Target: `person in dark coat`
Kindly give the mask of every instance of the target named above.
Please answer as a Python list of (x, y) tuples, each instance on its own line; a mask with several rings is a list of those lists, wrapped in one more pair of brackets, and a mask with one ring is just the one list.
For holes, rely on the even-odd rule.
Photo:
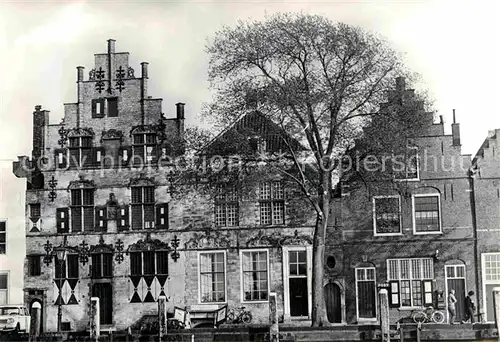
[(475, 323), (474, 314), (476, 308), (473, 300), (472, 297), (474, 295), (474, 291), (469, 291), (465, 301), (465, 319), (461, 322), (464, 324), (468, 322), (470, 318), (471, 324)]

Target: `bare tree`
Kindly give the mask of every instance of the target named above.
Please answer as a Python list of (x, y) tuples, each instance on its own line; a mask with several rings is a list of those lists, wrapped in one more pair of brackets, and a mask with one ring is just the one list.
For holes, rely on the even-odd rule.
[(387, 91), (392, 88), (396, 77), (403, 76), (410, 80), (411, 75), (405, 68), (399, 56), (385, 40), (360, 28), (333, 22), (321, 16), (301, 14), (276, 14), (261, 22), (240, 22), (234, 27), (223, 27), (208, 44), (206, 50), (210, 57), (209, 79), (215, 94), (206, 114), (222, 127), (230, 124), (247, 110), (249, 95), (260, 112), (282, 127), (288, 133), (308, 149), (309, 154), (308, 166), (314, 166), (314, 172), (301, 171), (299, 156), (290, 148), (290, 155), (296, 166), (295, 171), (280, 170), (286, 175), (298, 183), (316, 214), (316, 222), (313, 241), (313, 297), (312, 326), (328, 325), (323, 291), (325, 238), (332, 192), (339, 176), (339, 161), (346, 151), (354, 145), (357, 138), (363, 135), (363, 131), (377, 116), (394, 114), (393, 111), (380, 111), (380, 104), (386, 100)]

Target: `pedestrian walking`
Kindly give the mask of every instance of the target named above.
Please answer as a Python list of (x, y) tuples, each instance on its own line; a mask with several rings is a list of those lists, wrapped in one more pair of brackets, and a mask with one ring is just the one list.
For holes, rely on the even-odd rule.
[(455, 296), (455, 292), (454, 289), (451, 289), (449, 294), (448, 297), (448, 303), (449, 323), (454, 325), (456, 313), (456, 304), (457, 300)]
[(475, 304), (472, 298), (473, 295), (474, 297), (474, 291), (469, 291), (465, 301), (465, 318), (462, 322), (463, 324), (467, 323), (470, 318), (470, 322), (473, 324), (475, 323), (474, 314), (476, 307), (475, 309)]

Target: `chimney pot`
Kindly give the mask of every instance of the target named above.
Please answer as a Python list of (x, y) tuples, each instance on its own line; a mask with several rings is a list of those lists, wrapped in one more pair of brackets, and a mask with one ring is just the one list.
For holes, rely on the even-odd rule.
[(108, 54), (115, 53), (115, 40), (113, 39), (108, 39), (108, 53), (110, 53)]
[(184, 103), (178, 102), (180, 103), (176, 103), (177, 115), (177, 119), (183, 119), (185, 118), (184, 113), (184, 109), (185, 103)]
[(443, 122), (443, 115), (439, 115), (440, 120), (440, 124), (443, 124), (444, 120)]
[(456, 123), (455, 110), (454, 108), (453, 110), (453, 123), (455, 124)]

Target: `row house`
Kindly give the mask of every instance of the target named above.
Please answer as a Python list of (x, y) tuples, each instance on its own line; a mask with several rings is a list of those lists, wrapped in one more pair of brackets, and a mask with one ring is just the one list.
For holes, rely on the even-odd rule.
[[(64, 117), (59, 124), (50, 124), (49, 111), (37, 105), (33, 114), (33, 148), (31, 157), (23, 156), (13, 166), (15, 176), (27, 178), (26, 203), (26, 260), (24, 266), (24, 300), (28, 307), (41, 307), (41, 331), (71, 330), (80, 331), (89, 328), (90, 297), (100, 298), (100, 322), (103, 329), (125, 330), (146, 315), (156, 314), (158, 296), (167, 296), (169, 312), (175, 307), (237, 307), (245, 305), (252, 314), (254, 323), (269, 320), (268, 300), (270, 292), (276, 292), (282, 320), (307, 319), (312, 311), (312, 253), (311, 234), (315, 218), (304, 207), (300, 193), (291, 183), (272, 173), (246, 181), (244, 186), (236, 187), (223, 181), (203, 183), (210, 191), (196, 191), (173, 169), (173, 159), (183, 154), (184, 104), (178, 102), (174, 118), (165, 117), (162, 111), (162, 100), (148, 96), (148, 62), (141, 63), (141, 74), (137, 75), (129, 63), (129, 53), (115, 51), (115, 40), (108, 40), (108, 52), (95, 54), (95, 65), (85, 78), (83, 67), (77, 67), (77, 102), (64, 104)], [(277, 127), (256, 112), (251, 112), (224, 134), (246, 133), (245, 142), (250, 153), (266, 150), (280, 150)]]
[[(341, 305), (327, 305), (330, 321), (341, 323), (371, 324), (379, 320), (378, 290), (386, 287), (389, 293), (391, 323), (409, 320), (413, 309), (431, 305), (444, 310), (448, 291), (454, 288), (457, 298), (457, 320), (463, 319), (466, 293), (470, 290), (476, 291), (476, 272), (473, 243), (475, 235), (470, 202), (471, 186), (468, 175), (470, 156), (462, 155), (459, 127), (454, 118), (451, 135), (445, 134), (443, 121), (435, 122), (432, 113), (425, 112), (423, 108), (416, 113), (424, 122), (424, 128), (418, 135), (408, 140), (404, 154), (405, 167), (396, 171), (389, 167), (382, 171), (384, 177), (349, 178), (352, 173), (345, 173), (338, 195), (334, 202), (337, 225), (328, 236), (325, 297), (330, 301)], [(400, 78), (397, 82), (396, 89), (390, 93), (389, 99), (404, 106), (415, 101), (414, 90), (406, 88), (404, 80)]]
[(471, 181), (473, 185), (472, 204), (475, 209), (474, 220), (476, 228), (476, 234), (475, 238), (477, 242), (475, 246), (477, 275), (478, 290), (477, 303), (478, 312), (486, 322), (494, 322), (493, 296), (492, 294), (493, 288), (500, 286), (500, 128), (490, 131), (472, 161)]

